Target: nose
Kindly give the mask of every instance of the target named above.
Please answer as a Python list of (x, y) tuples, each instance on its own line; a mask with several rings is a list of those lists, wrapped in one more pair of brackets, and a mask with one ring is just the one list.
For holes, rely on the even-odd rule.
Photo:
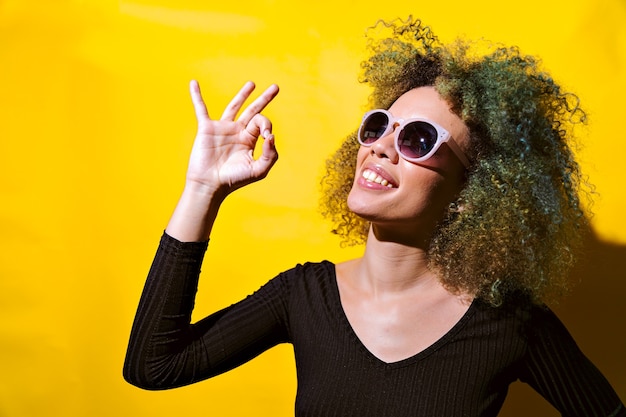
[(399, 160), (399, 156), (395, 146), (395, 130), (399, 124), (394, 122), (393, 128), (384, 136), (380, 138), (373, 143), (371, 147), (371, 154), (376, 156), (380, 158), (385, 158), (389, 159), (392, 163), (396, 164)]

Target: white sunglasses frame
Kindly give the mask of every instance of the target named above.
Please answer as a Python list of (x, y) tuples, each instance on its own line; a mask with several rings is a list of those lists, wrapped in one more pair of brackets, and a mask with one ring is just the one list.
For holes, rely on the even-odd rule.
[[(467, 170), (470, 166), (470, 162), (458, 144), (448, 131), (433, 121), (423, 118), (414, 118), (406, 119), (396, 118), (388, 111), (384, 109), (375, 109), (365, 113), (362, 120), (358, 131), (357, 138), (358, 142), (363, 146), (370, 147), (379, 139), (387, 135), (392, 131), (394, 132), (394, 141), (395, 149), (402, 158), (410, 162), (418, 163), (426, 160), (433, 156), (443, 143), (447, 143), (450, 148)], [(409, 157), (403, 154), (400, 149), (400, 134), (406, 126), (413, 122), (424, 122), (434, 127), (437, 132), (437, 138), (434, 146), (426, 155), (416, 158)], [(363, 142), (361, 138), (364, 123), (372, 114), (381, 113), (385, 114), (388, 120), (387, 126), (379, 138), (370, 143)]]

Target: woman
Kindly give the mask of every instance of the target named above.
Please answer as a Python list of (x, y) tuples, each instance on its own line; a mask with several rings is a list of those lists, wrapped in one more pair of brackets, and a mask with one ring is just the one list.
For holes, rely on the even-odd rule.
[[(626, 409), (603, 376), (580, 351), (564, 327), (542, 301), (565, 287), (564, 274), (572, 263), (586, 222), (579, 201), (580, 172), (568, 145), (571, 125), (585, 118), (574, 96), (562, 92), (549, 76), (539, 71), (533, 58), (521, 56), (515, 48), (498, 48), (483, 56), (472, 55), (468, 44), (440, 45), (427, 27), (411, 19), (405, 22), (376, 25), (392, 32), (390, 36), (375, 35), (370, 45), (373, 54), (364, 64), (364, 81), (372, 86), (371, 108), (358, 129), (329, 161), (324, 196), (325, 211), (347, 243), (366, 242), (363, 257), (335, 265), (329, 262), (302, 264), (277, 276), (251, 296), (194, 324), (189, 324), (203, 255), (221, 203), (234, 190), (265, 177), (278, 158), (270, 121), (259, 113), (274, 99), (279, 89), (273, 85), (244, 109), (255, 85), (247, 83), (228, 105), (220, 120), (210, 119), (196, 82), (190, 84), (199, 130), (192, 151), (184, 191), (162, 239), (142, 296), (131, 335), (124, 371), (126, 380), (146, 389), (165, 389), (193, 383), (232, 369), (279, 343), (293, 343), (298, 377), (296, 416), (497, 416), (510, 383), (518, 379), (530, 384), (565, 416), (626, 416)], [(256, 161), (251, 154), (258, 137), (263, 137), (262, 153)]]

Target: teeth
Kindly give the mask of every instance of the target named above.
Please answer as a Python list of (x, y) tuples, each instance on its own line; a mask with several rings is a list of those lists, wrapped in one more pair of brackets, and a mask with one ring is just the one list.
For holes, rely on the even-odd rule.
[(380, 176), (373, 171), (369, 170), (365, 170), (362, 175), (363, 178), (370, 182), (374, 182), (375, 183), (380, 184), (389, 188), (392, 188), (392, 184), (391, 184), (385, 179)]

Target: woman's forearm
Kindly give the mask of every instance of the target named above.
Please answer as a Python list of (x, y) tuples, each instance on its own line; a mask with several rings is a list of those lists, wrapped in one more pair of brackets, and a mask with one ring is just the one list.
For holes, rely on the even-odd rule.
[(221, 204), (225, 198), (214, 192), (209, 192), (201, 186), (192, 184), (188, 184), (185, 188), (170, 219), (165, 232), (170, 236), (182, 242), (194, 242), (207, 241), (209, 237)]

